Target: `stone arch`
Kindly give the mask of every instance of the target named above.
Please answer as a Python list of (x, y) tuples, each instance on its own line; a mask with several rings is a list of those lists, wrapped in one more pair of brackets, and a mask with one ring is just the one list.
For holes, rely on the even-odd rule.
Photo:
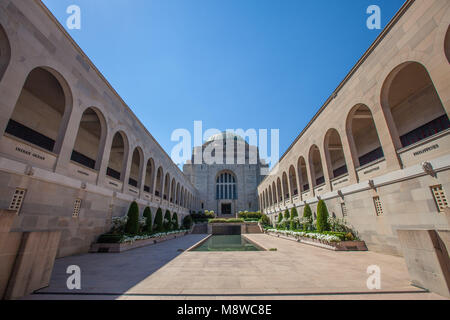
[(163, 198), (164, 200), (168, 200), (169, 199), (170, 183), (170, 174), (167, 172), (165, 176), (164, 183), (164, 187)]
[(7, 35), (6, 32), (1, 24), (0, 25), (0, 82), (1, 82), (6, 71), (9, 65), (11, 58), (11, 48), (9, 40)]
[(180, 183), (177, 183), (176, 192), (176, 198), (175, 202), (178, 206), (179, 205), (180, 195)]
[(321, 156), (320, 151), (317, 145), (312, 145), (309, 152), (309, 157), (310, 171), (313, 187), (315, 187), (324, 184), (325, 182), (324, 170)]
[(122, 180), (125, 175), (126, 164), (129, 147), (128, 139), (126, 135), (123, 131), (119, 131), (115, 133), (112, 141), (111, 148), (110, 156), (107, 169), (107, 176), (111, 177), (118, 180)]
[(147, 162), (146, 167), (144, 185), (144, 192), (148, 193), (153, 194), (154, 183), (155, 175), (155, 164), (153, 158), (149, 158)]
[(339, 133), (336, 129), (332, 128), (328, 130), (325, 136), (324, 143), (325, 157), (327, 161), (327, 168), (329, 168), (330, 178), (332, 179), (344, 175), (348, 173), (348, 169), (346, 161), (343, 147), (341, 138)]
[(275, 182), (276, 181), (272, 182), (272, 191), (273, 203), (276, 204), (278, 203), (277, 191), (275, 183)]
[(440, 98), (429, 74), (426, 68), (421, 63), (410, 61), (402, 64), (393, 69), (384, 82), (381, 93), (381, 102), (383, 111), (387, 122), (389, 126), (396, 149), (403, 148), (434, 135), (447, 129), (450, 127), (450, 122)]
[(277, 181), (276, 187), (277, 189), (277, 200), (279, 203), (283, 202), (283, 198), (282, 189), (281, 180), (278, 176)]
[(104, 148), (103, 148), (107, 133), (107, 124), (103, 114), (100, 110), (94, 107), (88, 107), (83, 113), (80, 122), (74, 146), (71, 157), (71, 160), (89, 168), (99, 170), (101, 163), (101, 159), (103, 155)]
[(286, 172), (283, 172), (282, 177), (282, 183), (283, 199), (289, 199), (291, 196), (289, 191), (288, 180)]
[(347, 135), (352, 155), (354, 159), (355, 167), (361, 167), (384, 157), (384, 153), (378, 134), (375, 122), (373, 118), (372, 112), (366, 104), (358, 104), (351, 109), (348, 115), (346, 125)]
[(170, 202), (173, 203), (175, 202), (175, 186), (176, 188), (175, 184), (176, 184), (175, 178), (173, 178), (171, 184), (170, 198)]
[(299, 194), (297, 180), (296, 173), (294, 165), (291, 165), (289, 168), (289, 180), (290, 188), (292, 192), (292, 196), (294, 197), (298, 195)]
[(130, 172), (128, 184), (139, 189), (142, 182), (141, 181), (141, 176), (143, 161), (143, 153), (142, 148), (138, 147), (136, 147), (133, 152), (132, 157), (131, 165), (130, 166)]
[(310, 190), (310, 185), (308, 179), (308, 169), (306, 163), (306, 162), (303, 156), (300, 156), (297, 162), (297, 169), (299, 182), (300, 188), (300, 192), (305, 192)]
[(450, 24), (449, 26), (446, 33), (444, 43), (444, 52), (448, 62), (449, 62), (450, 65)]
[(164, 174), (163, 169), (161, 166), (158, 169), (156, 177), (155, 192), (155, 196), (163, 198), (162, 197), (163, 179)]
[(5, 133), (9, 134), (53, 153), (59, 153), (67, 126), (68, 120), (72, 110), (72, 93), (65, 79), (56, 70), (46, 67), (37, 67), (29, 73), (24, 84), (6, 129)]
[(272, 192), (272, 188), (269, 184), (268, 191), (269, 205), (272, 206), (273, 206), (273, 201)]

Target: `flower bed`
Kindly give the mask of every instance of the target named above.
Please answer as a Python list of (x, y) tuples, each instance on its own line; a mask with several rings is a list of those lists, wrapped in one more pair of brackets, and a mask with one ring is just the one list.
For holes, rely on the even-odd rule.
[(106, 235), (103, 236), (98, 240), (107, 239), (104, 243), (96, 243), (92, 245), (89, 252), (94, 253), (118, 253), (146, 246), (181, 237), (189, 233), (189, 230), (179, 230), (167, 232), (159, 233), (148, 235), (127, 236), (123, 235), (124, 236)]
[(330, 234), (326, 234), (311, 232), (305, 232), (284, 230), (270, 229), (266, 229), (265, 232), (269, 235), (279, 237), (286, 239), (295, 241), (306, 244), (312, 245), (323, 248), (336, 251), (368, 251), (364, 241), (344, 241), (339, 237), (335, 235)]

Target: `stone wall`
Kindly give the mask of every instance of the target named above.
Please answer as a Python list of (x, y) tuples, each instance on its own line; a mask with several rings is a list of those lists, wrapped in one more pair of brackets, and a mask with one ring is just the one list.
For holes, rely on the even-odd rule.
[[(450, 66), (446, 57), (448, 48), (444, 44), (450, 23), (450, 2), (443, 0), (408, 0), (330, 97), (274, 167), (270, 174), (258, 187), (258, 197), (263, 210), (274, 222), (280, 213), (295, 206), (301, 214), (305, 204), (310, 204), (315, 212), (319, 199), (325, 200), (331, 213), (341, 219), (346, 210), (345, 220), (355, 228), (371, 250), (402, 256), (396, 230), (408, 228), (440, 229), (448, 227), (448, 222), (438, 208), (430, 188), (441, 185), (445, 194), (450, 194), (450, 130), (446, 129), (404, 147), (400, 136), (441, 115), (447, 115), (450, 108)], [(329, 154), (338, 150), (344, 155), (348, 173), (334, 178), (333, 170), (343, 162), (333, 162)], [(318, 148), (325, 182), (318, 187), (315, 182), (317, 167), (312, 160), (313, 145)], [(360, 166), (360, 156), (378, 146), (382, 146), (384, 157)], [(343, 145), (326, 143), (330, 132), (337, 132)], [(276, 184), (286, 173), (289, 178), (292, 171), (295, 178), (285, 186)], [(379, 197), (383, 212), (377, 212), (374, 203), (374, 197)], [(425, 83), (431, 79), (426, 88), (418, 87), (416, 74)], [(405, 70), (411, 73), (408, 77), (401, 73)], [(308, 191), (302, 187), (307, 184), (311, 187)], [(353, 121), (360, 121), (358, 126), (353, 126)], [(299, 190), (298, 195), (294, 195), (293, 189)], [(371, 125), (375, 129), (369, 133)]]

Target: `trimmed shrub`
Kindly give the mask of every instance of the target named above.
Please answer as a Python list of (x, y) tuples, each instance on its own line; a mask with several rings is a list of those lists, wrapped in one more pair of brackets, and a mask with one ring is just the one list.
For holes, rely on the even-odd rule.
[(174, 213), (172, 217), (172, 230), (177, 230), (179, 229), (178, 218), (177, 213)]
[(166, 210), (164, 217), (164, 220), (163, 225), (164, 231), (170, 231), (171, 229), (171, 214), (169, 210)]
[(320, 200), (317, 207), (317, 228), (318, 232), (321, 232), (330, 231), (328, 220), (329, 215), (325, 201), (321, 200)]
[(189, 216), (184, 217), (183, 222), (183, 228), (188, 229), (190, 229), (192, 227), (193, 221), (191, 215), (187, 215)]
[(312, 219), (312, 211), (309, 205), (310, 204), (306, 204), (305, 209), (304, 207), (303, 218), (308, 219)]
[(291, 210), (291, 218), (293, 219), (297, 217), (298, 217), (298, 213), (296, 207), (293, 207)]
[(281, 228), (282, 227), (283, 215), (281, 212), (278, 216), (278, 219), (276, 225), (277, 228)]
[(163, 232), (164, 227), (163, 226), (163, 219), (161, 207), (160, 209), (159, 207), (156, 213), (155, 220), (155, 230), (158, 232)]
[(112, 234), (103, 234), (98, 238), (97, 243), (107, 244), (114, 243), (118, 243), (122, 240), (123, 236), (124, 235)]
[(128, 211), (128, 218), (127, 223), (125, 229), (125, 233), (132, 235), (134, 235), (138, 234), (139, 230), (139, 208), (136, 202), (133, 201), (130, 206), (129, 210)]
[(147, 206), (144, 210), (143, 215), (146, 219), (145, 230), (146, 232), (151, 233), (153, 230), (153, 223), (151, 209), (148, 207)]
[(290, 213), (288, 209), (286, 209), (284, 215), (285, 220), (290, 220), (291, 218)]
[(246, 212), (240, 212), (238, 213), (238, 217), (246, 220), (255, 219), (260, 220), (263, 215), (259, 212), (248, 212), (244, 211)]
[(310, 204), (306, 204), (303, 214), (303, 230), (306, 231), (312, 231), (313, 227), (313, 224), (312, 211), (309, 205)]
[(268, 216), (264, 214), (263, 213), (260, 220), (259, 220), (262, 226), (270, 226), (271, 224), (271, 222)]
[(243, 219), (231, 218), (227, 219), (221, 218), (217, 218), (213, 219), (211, 219), (210, 218), (209, 223), (213, 224), (216, 223), (243, 223), (244, 221)]

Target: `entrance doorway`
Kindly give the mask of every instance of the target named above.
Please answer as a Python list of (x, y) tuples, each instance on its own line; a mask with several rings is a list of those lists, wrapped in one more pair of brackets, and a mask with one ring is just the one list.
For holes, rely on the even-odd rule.
[(230, 215), (232, 214), (231, 209), (231, 204), (229, 203), (227, 204), (222, 204), (221, 207), (221, 214), (224, 215)]

